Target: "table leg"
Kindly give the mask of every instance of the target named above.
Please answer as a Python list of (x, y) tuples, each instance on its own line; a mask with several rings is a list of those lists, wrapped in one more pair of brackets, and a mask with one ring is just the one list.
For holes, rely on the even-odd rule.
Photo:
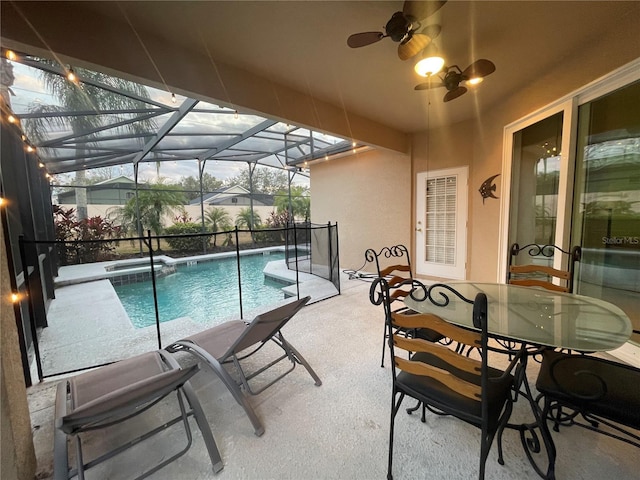
[[(526, 398), (530, 405), (535, 421), (531, 423), (515, 425), (510, 423), (508, 427), (519, 431), (522, 444), (528, 459), (536, 472), (545, 480), (555, 480), (555, 470), (556, 450), (555, 445), (542, 410), (533, 395), (526, 374), (526, 369), (528, 357), (533, 354), (526, 352), (526, 345), (521, 347), (524, 351), (521, 357), (521, 363), (516, 373), (516, 396), (520, 395)], [(543, 445), (547, 455), (547, 468), (545, 472), (538, 463)], [(534, 455), (539, 458), (537, 461)]]

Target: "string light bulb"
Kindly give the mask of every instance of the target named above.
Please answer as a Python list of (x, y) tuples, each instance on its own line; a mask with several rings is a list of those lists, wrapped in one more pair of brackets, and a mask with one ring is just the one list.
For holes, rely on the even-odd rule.
[(234, 114), (234, 118), (237, 119), (238, 119), (239, 115), (237, 110), (235, 110)]
[(11, 302), (15, 304), (16, 303), (19, 301), (19, 295), (16, 293), (12, 293), (11, 296)]
[(171, 100), (173, 104), (177, 103), (177, 99), (175, 93), (172, 93), (171, 96)]
[(6, 50), (5, 53), (5, 58), (11, 61), (15, 61), (17, 58), (17, 56), (15, 52), (11, 50)]
[(17, 121), (16, 117), (10, 114), (9, 114), (7, 118), (8, 122), (13, 124), (14, 123), (18, 122)]
[(67, 78), (70, 82), (75, 83), (77, 83), (78, 79), (72, 67), (69, 67), (67, 73)]
[(26, 149), (27, 151), (27, 152), (31, 153), (35, 152), (35, 148), (31, 145), (27, 145)]

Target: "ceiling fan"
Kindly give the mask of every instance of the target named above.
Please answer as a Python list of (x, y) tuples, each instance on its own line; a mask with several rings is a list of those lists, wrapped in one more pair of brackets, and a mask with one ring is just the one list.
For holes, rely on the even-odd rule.
[(383, 32), (363, 32), (350, 35), (347, 40), (348, 47), (357, 48), (375, 43), (387, 37), (400, 44), (398, 48), (398, 55), (401, 60), (406, 60), (416, 55), (428, 45), (433, 39), (439, 35), (441, 29), (439, 25), (428, 25), (419, 32), (417, 30), (421, 28), (420, 20), (426, 18), (436, 12), (445, 4), (446, 0), (437, 1), (405, 1), (401, 12), (395, 12), (387, 23)]
[(414, 90), (420, 90), (444, 87), (448, 90), (444, 97), (444, 102), (450, 101), (459, 97), (468, 91), (466, 87), (459, 85), (463, 82), (478, 83), (485, 77), (494, 72), (496, 68), (492, 61), (485, 59), (478, 59), (462, 71), (456, 64), (443, 69), (445, 73), (442, 75), (436, 75), (437, 81), (429, 81), (416, 86)]

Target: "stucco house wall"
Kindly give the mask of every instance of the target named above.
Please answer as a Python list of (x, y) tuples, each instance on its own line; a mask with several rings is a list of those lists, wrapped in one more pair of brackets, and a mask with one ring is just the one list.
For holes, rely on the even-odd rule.
[(311, 218), (314, 223), (338, 222), (340, 263), (342, 269), (358, 269), (364, 264), (364, 254), (367, 248), (379, 249), (385, 246), (400, 244), (410, 245), (412, 236), (411, 225), (411, 156), (383, 150), (373, 150), (367, 152), (315, 164), (311, 168)]

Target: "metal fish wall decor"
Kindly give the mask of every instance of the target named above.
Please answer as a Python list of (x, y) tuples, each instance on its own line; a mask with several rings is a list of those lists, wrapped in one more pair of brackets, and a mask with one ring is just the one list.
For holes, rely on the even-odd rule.
[(501, 174), (496, 174), (486, 179), (482, 184), (479, 189), (481, 195), (483, 200), (483, 205), (486, 198), (492, 198), (496, 199), (500, 198), (493, 194), (496, 190), (497, 186), (491, 182)]

